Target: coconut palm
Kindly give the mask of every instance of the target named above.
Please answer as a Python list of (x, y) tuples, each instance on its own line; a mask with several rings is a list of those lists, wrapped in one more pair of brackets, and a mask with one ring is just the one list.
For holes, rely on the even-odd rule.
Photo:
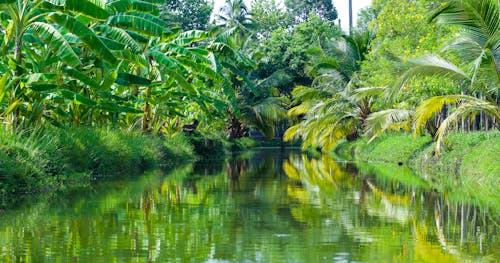
[[(254, 86), (259, 91), (258, 95), (250, 91), (243, 90), (239, 93), (238, 100), (238, 107), (240, 111), (239, 121), (243, 124), (243, 127), (247, 127), (255, 129), (262, 133), (267, 139), (272, 139), (275, 135), (279, 123), (287, 119), (287, 109), (289, 101), (286, 97), (282, 97), (279, 91), (276, 87), (283, 79), (289, 77), (283, 71), (277, 71), (269, 77), (261, 81)], [(238, 138), (236, 137), (230, 134), (229, 138)]]
[(256, 25), (255, 21), (252, 18), (252, 13), (251, 13), (243, 0), (226, 0), (224, 5), (219, 11), (221, 12), (216, 17), (218, 27), (223, 30), (222, 35), (231, 36), (233, 41), (234, 45), (239, 47), (244, 48), (246, 44), (246, 40), (252, 35)]
[(361, 134), (360, 130), (371, 111), (373, 101), (371, 97), (381, 91), (377, 88), (360, 88), (358, 78), (355, 73), (360, 69), (360, 64), (368, 50), (370, 38), (368, 33), (355, 32), (352, 36), (343, 36), (342, 40), (334, 43), (327, 49), (315, 49), (309, 51), (315, 62), (309, 69), (309, 74), (315, 77), (311, 87), (296, 87), (292, 93), (296, 106), (289, 111), (290, 117), (301, 120), (285, 132), (285, 140), (289, 140), (302, 138), (304, 148), (319, 147), (326, 151), (332, 149), (340, 139), (355, 139)]
[(458, 105), (454, 112), (452, 113), (442, 121), (437, 130), (435, 135), (436, 143), (435, 155), (439, 156), (445, 136), (463, 119), (472, 119), (480, 113), (485, 113), (497, 119), (500, 119), (500, 109), (497, 104), (492, 102), (465, 95), (449, 95), (445, 96), (437, 96), (426, 100), (419, 105), (415, 111), (413, 124), (415, 133), (419, 135), (423, 133), (423, 129), (432, 117), (433, 118), (437, 113), (441, 112), (444, 105), (454, 104)]
[(396, 86), (397, 89), (401, 88), (406, 81), (414, 76), (429, 75), (449, 76), (466, 82), (469, 85), (462, 91), (469, 93), (480, 91), (489, 96), (489, 100), (497, 99), (500, 85), (500, 17), (498, 1), (492, 0), (453, 0), (448, 3), (436, 11), (431, 15), (430, 20), (438, 23), (458, 26), (462, 28), (461, 34), (450, 44), (445, 47), (444, 51), (451, 53), (459, 57), (461, 64), (457, 65), (447, 60), (435, 55), (429, 55), (412, 61), (414, 66), (404, 74), (401, 77)]
[[(462, 64), (458, 65), (436, 55), (429, 55), (413, 60), (413, 66), (401, 76), (395, 87), (398, 92), (408, 80), (416, 76), (444, 76), (455, 80), (459, 83), (463, 83), (462, 94), (458, 95), (453, 94), (430, 98), (422, 102), (417, 108), (413, 117), (413, 128), (416, 134), (422, 134), (424, 127), (433, 126), (428, 123), (442, 112), (444, 105), (448, 105), (450, 109), (454, 110), (440, 122), (435, 130), (430, 129), (437, 140), (436, 155), (439, 155), (444, 137), (459, 121), (467, 118), (471, 119), (481, 112), (497, 118), (500, 111), (498, 104), (498, 97), (500, 89), (500, 22), (499, 3), (495, 0), (451, 0), (433, 13), (430, 17), (430, 21), (437, 21), (438, 23), (458, 26), (462, 28), (461, 35), (443, 49), (447, 53), (452, 53), (458, 57)], [(385, 128), (398, 124), (407, 123), (409, 115), (401, 110), (398, 114), (400, 118), (390, 118), (391, 114), (398, 111), (394, 109), (379, 113), (371, 118), (371, 126), (367, 129), (373, 134), (378, 134)], [(476, 98), (470, 95), (481, 93), (485, 100)]]
[(237, 27), (245, 31), (249, 31), (255, 27), (255, 23), (252, 18), (252, 15), (249, 9), (246, 5), (243, 0), (226, 0), (224, 5), (219, 11), (221, 12), (217, 16), (217, 24), (222, 27), (228, 28), (232, 28)]
[[(284, 138), (285, 141), (302, 138), (303, 142), (303, 148), (313, 148), (320, 147), (327, 152), (334, 147), (338, 141), (349, 136), (354, 138), (357, 137), (357, 128), (360, 124), (358, 117), (357, 98), (347, 89), (343, 90), (344, 86), (341, 85), (334, 89), (329, 88), (320, 90), (308, 87), (298, 87), (293, 90), (292, 94), (296, 100), (301, 100), (301, 104), (292, 108), (289, 112), (290, 117), (295, 118), (303, 117), (301, 121), (287, 129)], [(327, 95), (323, 97), (317, 96), (320, 94)]]

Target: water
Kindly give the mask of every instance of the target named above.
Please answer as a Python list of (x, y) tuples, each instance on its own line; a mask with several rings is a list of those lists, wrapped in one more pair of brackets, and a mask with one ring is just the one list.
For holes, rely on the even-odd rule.
[(0, 262), (87, 262), (91, 261), (100, 262), (457, 262), (472, 261), (497, 262), (500, 258), (499, 212), (470, 197), (458, 198), (451, 193), (437, 193), (423, 180), (413, 175), (404, 167), (383, 165), (338, 163), (326, 157), (315, 159), (299, 153), (273, 150), (244, 154), (223, 162), (213, 161), (180, 167), (168, 173), (157, 171), (146, 175), (110, 180), (37, 197), (0, 212)]

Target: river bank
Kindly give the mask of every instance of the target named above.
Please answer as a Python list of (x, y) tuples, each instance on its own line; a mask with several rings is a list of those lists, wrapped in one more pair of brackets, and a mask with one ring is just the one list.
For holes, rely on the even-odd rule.
[(275, 141), (265, 142), (258, 141), (248, 138), (242, 138), (230, 141), (216, 136), (204, 135), (197, 133), (180, 134), (171, 138), (148, 135), (116, 129), (97, 128), (81, 128), (61, 129), (52, 127), (18, 133), (0, 129), (0, 197), (8, 200), (15, 195), (53, 190), (108, 177), (139, 174), (156, 167), (172, 167), (178, 163), (200, 159), (219, 159), (231, 152), (266, 146), (285, 146), (290, 145)]
[(63, 187), (72, 182), (90, 181), (102, 177), (108, 177), (126, 174), (138, 174), (153, 167), (172, 165), (181, 161), (193, 159), (195, 154), (192, 146), (185, 137), (179, 136), (172, 138), (162, 138), (155, 136), (149, 136), (134, 132), (128, 132), (110, 129), (98, 129), (78, 128), (66, 129), (48, 128), (29, 132), (15, 133), (0, 129), (0, 196), (7, 196), (20, 193), (36, 192)]
[(500, 211), (500, 198), (498, 194), (500, 182), (500, 131), (490, 131), (488, 132), (454, 133), (449, 135), (448, 141), (442, 154), (437, 159), (434, 155), (435, 144), (430, 136), (414, 138), (412, 134), (387, 134), (368, 144), (367, 138), (352, 142), (343, 142), (336, 147), (334, 154), (344, 159), (369, 163), (385, 163), (386, 167), (408, 166), (414, 173), (429, 183), (432, 188), (442, 192), (449, 192), (458, 198), (462, 196), (471, 196), (477, 199), (478, 204), (486, 205)]

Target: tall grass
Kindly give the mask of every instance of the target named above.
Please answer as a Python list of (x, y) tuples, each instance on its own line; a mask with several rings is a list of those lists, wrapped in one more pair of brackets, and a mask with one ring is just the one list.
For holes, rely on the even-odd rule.
[(170, 164), (194, 157), (193, 150), (187, 139), (181, 136), (173, 138), (162, 138), (144, 135), (134, 132), (127, 132), (109, 129), (90, 129), (86, 128), (66, 129), (47, 128), (19, 133), (13, 133), (0, 128), (0, 195), (21, 192), (32, 192), (45, 187), (51, 188), (68, 180), (73, 180), (72, 175), (85, 173), (87, 178), (91, 178), (124, 174), (134, 174), (156, 166)]

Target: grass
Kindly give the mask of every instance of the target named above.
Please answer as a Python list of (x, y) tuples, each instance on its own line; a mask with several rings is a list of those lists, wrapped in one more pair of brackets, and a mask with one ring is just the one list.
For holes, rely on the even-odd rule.
[(429, 136), (419, 137), (415, 139), (412, 134), (392, 134), (388, 133), (374, 141), (370, 143), (366, 141), (361, 141), (357, 146), (355, 150), (355, 154), (359, 160), (364, 160), (368, 161), (381, 162), (400, 163), (407, 164), (410, 160), (416, 151), (430, 144), (433, 139)]
[(193, 150), (187, 139), (181, 136), (174, 138), (164, 139), (157, 137), (143, 135), (139, 133), (107, 129), (89, 129), (85, 128), (65, 129), (48, 128), (30, 132), (14, 133), (0, 129), (0, 195), (7, 195), (15, 193), (39, 191), (44, 188), (52, 188), (70, 181), (88, 180), (98, 177), (114, 176), (124, 174), (135, 174), (157, 166), (175, 163), (185, 159), (190, 159), (194, 158)]
[(387, 168), (397, 162), (401, 162), (408, 165), (417, 175), (424, 179), (435, 189), (441, 192), (450, 193), (449, 198), (455, 200), (471, 199), (475, 204), (493, 208), (500, 212), (500, 198), (498, 194), (500, 182), (500, 131), (490, 131), (486, 132), (453, 133), (448, 136), (442, 153), (437, 159), (434, 154), (435, 144), (430, 136), (420, 137), (415, 139), (409, 134), (387, 134), (368, 144), (366, 138), (353, 142), (341, 142), (333, 152), (338, 156), (345, 159), (369, 162), (386, 163), (383, 170), (388, 170), (389, 174), (394, 173)]

